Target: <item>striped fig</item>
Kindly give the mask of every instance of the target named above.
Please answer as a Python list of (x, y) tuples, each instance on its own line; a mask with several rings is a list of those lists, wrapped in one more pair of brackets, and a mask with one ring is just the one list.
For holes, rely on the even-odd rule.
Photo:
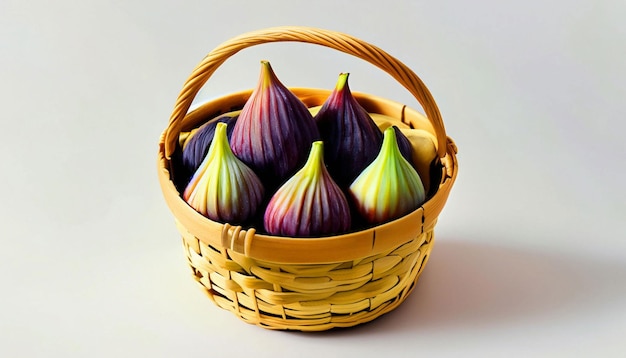
[(253, 169), (268, 187), (277, 187), (295, 172), (306, 160), (312, 141), (319, 139), (318, 131), (311, 115), (304, 103), (279, 81), (268, 61), (261, 61), (261, 74), (257, 85), (246, 102), (234, 127), (231, 139), (231, 146), (234, 154)]
[(258, 210), (264, 196), (264, 188), (260, 180), (255, 173), (232, 153), (227, 137), (227, 124), (221, 122), (216, 124), (215, 133), (207, 154), (184, 191), (183, 198), (197, 211), (214, 221), (240, 224), (253, 217)]
[(340, 186), (346, 188), (359, 174), (365, 167), (371, 163), (379, 152), (382, 141), (382, 133), (368, 113), (357, 101), (353, 96), (348, 85), (349, 73), (341, 73), (335, 88), (314, 118), (326, 147), (325, 159), (330, 173)]
[(425, 200), (425, 190), (419, 175), (413, 167), (401, 154), (397, 144), (396, 133), (392, 126), (384, 130), (384, 137), (381, 149), (377, 157), (354, 181), (349, 188), (350, 195), (354, 201), (359, 212), (370, 224), (380, 224), (400, 217), (418, 208)]
[(264, 214), (264, 224), (266, 231), (274, 235), (298, 237), (313, 237), (337, 234), (347, 231), (351, 224), (351, 218), (349, 204), (345, 196), (339, 187), (333, 180), (324, 166), (323, 141), (315, 141), (312, 146), (308, 159), (303, 167), (278, 189), (271, 199)]

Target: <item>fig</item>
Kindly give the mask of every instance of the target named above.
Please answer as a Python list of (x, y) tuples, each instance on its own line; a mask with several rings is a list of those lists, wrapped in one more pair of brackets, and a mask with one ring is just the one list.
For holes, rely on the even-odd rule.
[(349, 73), (341, 73), (335, 88), (314, 118), (319, 130), (321, 138), (326, 144), (325, 159), (330, 173), (339, 185), (345, 189), (374, 159), (380, 150), (382, 142), (382, 133), (368, 113), (357, 101), (353, 96), (348, 85)]
[(384, 137), (381, 149), (374, 161), (356, 178), (349, 188), (349, 192), (360, 214), (371, 224), (381, 224), (405, 215), (421, 206), (425, 200), (425, 190), (419, 175), (414, 168), (402, 155), (399, 150), (395, 130), (390, 126), (384, 132)]
[(338, 234), (349, 230), (351, 223), (350, 207), (347, 198), (331, 177), (324, 164), (324, 145), (322, 141), (315, 141), (312, 145), (311, 150), (305, 165), (282, 185), (270, 199), (264, 215), (264, 226), (266, 231), (274, 235), (297, 237), (313, 237)]
[(227, 137), (227, 124), (220, 122), (215, 126), (215, 133), (206, 155), (185, 189), (183, 196), (184, 200), (197, 211), (214, 221), (240, 224), (253, 217), (260, 207), (264, 193), (264, 186), (256, 174), (233, 154), (229, 145)]
[(318, 131), (312, 116), (303, 102), (280, 82), (268, 61), (261, 61), (261, 73), (257, 86), (245, 104), (233, 129), (231, 140), (231, 146), (234, 154), (255, 171), (268, 187), (277, 187), (295, 172), (306, 160), (312, 142), (319, 139)]

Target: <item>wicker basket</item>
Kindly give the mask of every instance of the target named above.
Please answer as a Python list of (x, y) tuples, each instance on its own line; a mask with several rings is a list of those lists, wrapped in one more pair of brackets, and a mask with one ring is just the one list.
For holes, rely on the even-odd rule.
[[(195, 279), (215, 304), (232, 312), (243, 320), (266, 328), (308, 331), (319, 331), (339, 327), (347, 327), (370, 321), (393, 309), (403, 302), (412, 290), (427, 261), (433, 245), (433, 229), (457, 175), (456, 145), (446, 134), (439, 111), (429, 91), (418, 77), (403, 64), (382, 50), (346, 34), (305, 27), (278, 27), (244, 34), (223, 43), (206, 56), (187, 80), (178, 98), (168, 126), (161, 136), (158, 157), (158, 174), (164, 197), (174, 216), (183, 240), (184, 249)], [(200, 89), (222, 63), (242, 49), (259, 44), (284, 41), (301, 42), (325, 46), (365, 60), (387, 72), (408, 90), (422, 106), (426, 116), (401, 104), (366, 94), (354, 93), (360, 103), (371, 113), (383, 114), (412, 127), (430, 131), (437, 138), (438, 174), (434, 194), (418, 209), (394, 221), (365, 230), (338, 236), (308, 239), (288, 238), (257, 234), (253, 228), (246, 230), (241, 227), (211, 221), (195, 211), (182, 199), (171, 178), (172, 156), (177, 153), (180, 133), (196, 127), (219, 114), (242, 108), (252, 90), (236, 93), (211, 101), (188, 113), (189, 107)], [(290, 88), (309, 107), (322, 104), (331, 91), (305, 88)]]

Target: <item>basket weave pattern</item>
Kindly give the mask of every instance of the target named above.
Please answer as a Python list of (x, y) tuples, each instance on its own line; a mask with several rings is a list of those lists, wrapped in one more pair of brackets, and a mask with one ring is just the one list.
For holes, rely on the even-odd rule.
[[(279, 27), (243, 34), (220, 45), (205, 57), (184, 84), (167, 127), (160, 139), (158, 160), (159, 178), (165, 199), (173, 214), (182, 237), (184, 250), (195, 279), (216, 305), (232, 312), (244, 321), (267, 328), (318, 331), (339, 327), (348, 327), (370, 321), (395, 308), (409, 295), (429, 258), (434, 242), (434, 228), (457, 175), (456, 145), (446, 134), (439, 111), (429, 91), (418, 77), (403, 64), (382, 50), (348, 35), (325, 30), (301, 27)], [(382, 114), (404, 125), (429, 131), (436, 137), (437, 161), (437, 190), (420, 208), (392, 222), (356, 232), (331, 237), (302, 239), (271, 236), (257, 233), (253, 227), (249, 229), (211, 221), (194, 210), (183, 200), (172, 181), (172, 157), (179, 147), (179, 135), (202, 124), (208, 118), (243, 107), (252, 90), (232, 94), (207, 102), (194, 111), (187, 113), (193, 100), (206, 81), (227, 58), (249, 46), (278, 41), (297, 41), (325, 46), (363, 59), (384, 70), (412, 93), (424, 109), (425, 116), (402, 104), (365, 94), (352, 93), (368, 112)], [(304, 88), (290, 88), (309, 107), (321, 105), (330, 91)]]
[[(337, 327), (347, 327), (366, 322), (392, 310), (405, 299), (412, 290), (427, 261), (433, 242), (433, 229), (392, 250), (360, 259), (330, 264), (297, 265), (281, 264), (259, 261), (226, 249), (207, 245), (189, 233), (183, 234), (183, 243), (188, 261), (195, 278), (212, 301), (219, 306), (234, 313), (246, 322), (270, 328), (303, 330), (322, 330)], [(180, 232), (185, 233), (184, 228), (179, 227)]]

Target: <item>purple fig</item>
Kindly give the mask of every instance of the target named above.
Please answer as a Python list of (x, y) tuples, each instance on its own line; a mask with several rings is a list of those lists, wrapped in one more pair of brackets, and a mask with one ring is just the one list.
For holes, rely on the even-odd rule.
[(264, 225), (266, 230), (273, 235), (300, 237), (313, 237), (337, 234), (347, 231), (350, 227), (351, 221), (349, 204), (345, 196), (339, 187), (333, 180), (324, 165), (323, 142), (317, 141), (313, 143), (307, 162), (303, 167), (278, 189), (271, 199), (266, 209), (264, 217)]
[(353, 96), (348, 85), (348, 73), (341, 73), (335, 88), (315, 117), (316, 122), (322, 139), (325, 143), (326, 147), (325, 159), (331, 174), (340, 186), (347, 187), (365, 167), (371, 163), (379, 152), (382, 141), (382, 134), (368, 113), (356, 100)]
[(228, 116), (222, 116), (216, 120), (206, 123), (201, 126), (187, 138), (183, 146), (182, 153), (182, 164), (190, 177), (197, 170), (208, 151), (214, 136), (216, 127), (218, 123), (227, 123), (227, 137), (230, 139), (234, 125), (237, 119), (237, 116), (232, 117)]
[(313, 141), (319, 139), (318, 131), (311, 115), (304, 103), (279, 81), (268, 61), (261, 61), (261, 72), (258, 84), (245, 104), (235, 125), (231, 139), (231, 146), (234, 154), (258, 173), (265, 183), (272, 187), (277, 186), (294, 173), (306, 160), (309, 149)]
[(184, 191), (183, 198), (197, 211), (215, 221), (239, 224), (253, 217), (263, 200), (264, 188), (260, 180), (255, 173), (233, 154), (228, 144), (226, 124), (221, 122), (216, 124), (215, 133), (207, 154)]
[(349, 191), (361, 215), (371, 224), (380, 224), (402, 216), (418, 208), (425, 200), (425, 190), (419, 175), (412, 165), (402, 156), (398, 147), (395, 130), (390, 126), (384, 132), (384, 139), (380, 152), (373, 162), (360, 174), (350, 186)]

